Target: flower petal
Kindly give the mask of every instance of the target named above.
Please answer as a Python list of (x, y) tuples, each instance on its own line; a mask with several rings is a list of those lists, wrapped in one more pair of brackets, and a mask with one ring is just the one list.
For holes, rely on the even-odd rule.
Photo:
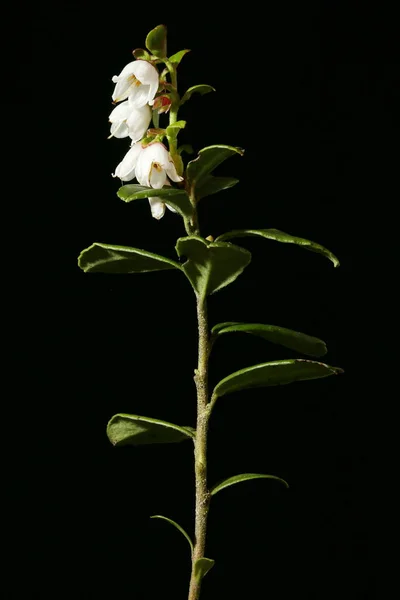
[(123, 121), (126, 120), (130, 113), (131, 109), (129, 105), (128, 101), (125, 101), (116, 106), (112, 111), (109, 116), (109, 121), (112, 123), (119, 121)]
[(114, 175), (113, 173), (113, 177), (117, 177), (124, 181), (128, 181), (132, 180), (135, 176), (135, 171), (138, 158), (142, 151), (142, 147), (139, 142), (131, 147), (123, 159), (118, 165)]
[[(110, 127), (111, 134), (109, 137), (109, 139), (113, 137), (120, 138), (124, 138), (128, 136), (129, 132), (127, 124), (123, 121), (118, 121), (120, 122), (115, 122), (111, 124), (111, 129)], [(141, 138), (138, 138), (136, 141)]]
[(161, 200), (161, 199), (157, 197), (148, 198), (150, 205), (152, 217), (158, 220), (160, 219), (164, 216), (165, 212), (165, 205)]
[(156, 163), (156, 166), (152, 163), (149, 179), (150, 186), (155, 189), (161, 189), (165, 183), (167, 178), (165, 170)]
[(142, 107), (148, 103), (149, 93), (149, 85), (141, 85), (137, 86), (133, 85), (129, 92), (129, 100), (132, 106), (138, 108)]
[(171, 180), (175, 182), (179, 182), (183, 180), (183, 177), (182, 177), (178, 175), (174, 164), (172, 160), (171, 160), (166, 168), (166, 172), (168, 176)]
[(129, 135), (132, 139), (134, 143), (141, 139), (144, 135), (149, 126), (151, 120), (152, 112), (150, 107), (146, 103), (146, 105), (140, 108), (130, 106), (130, 112), (129, 116), (127, 120), (127, 126), (129, 131)]
[(171, 212), (176, 213), (177, 213), (176, 209), (175, 209), (171, 206), (167, 204), (166, 205), (166, 206)]

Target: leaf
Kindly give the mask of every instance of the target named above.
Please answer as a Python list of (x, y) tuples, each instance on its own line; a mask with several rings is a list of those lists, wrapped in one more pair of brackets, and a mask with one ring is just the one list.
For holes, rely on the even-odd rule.
[(117, 194), (119, 198), (126, 202), (130, 202), (134, 200), (153, 197), (157, 197), (171, 206), (184, 218), (190, 218), (193, 213), (193, 208), (190, 202), (189, 196), (185, 190), (167, 186), (161, 189), (156, 189), (135, 184), (129, 184), (123, 186), (118, 190)]
[(227, 333), (240, 332), (246, 333), (258, 336), (266, 340), (300, 352), (311, 356), (320, 357), (327, 353), (326, 343), (315, 337), (311, 336), (289, 329), (277, 326), (253, 323), (228, 322), (215, 325), (212, 329), (212, 333), (217, 336)]
[(191, 553), (193, 554), (194, 549), (192, 541), (190, 537), (184, 529), (178, 524), (174, 521), (164, 516), (160, 515), (154, 515), (149, 518), (154, 519), (160, 519), (164, 520), (168, 522), (179, 530), (184, 536), (187, 540), (189, 544), (191, 549)]
[(146, 38), (145, 43), (146, 47), (151, 53), (160, 58), (165, 58), (167, 54), (167, 29), (165, 25), (158, 25), (157, 27), (150, 31)]
[(314, 242), (302, 238), (296, 237), (276, 229), (268, 229), (254, 230), (247, 229), (243, 230), (235, 230), (218, 236), (217, 241), (224, 241), (232, 238), (254, 236), (261, 237), (285, 243), (289, 243), (301, 246), (305, 249), (313, 252), (321, 254), (330, 259), (336, 268), (340, 265), (338, 258), (334, 254), (324, 247)]
[(185, 152), (189, 154), (193, 154), (194, 152), (192, 145), (188, 144), (185, 144), (181, 146), (177, 149), (178, 154), (182, 154), (182, 152)]
[(157, 128), (159, 127), (159, 114), (157, 110), (152, 110), (152, 119), (154, 127)]
[(279, 481), (289, 488), (288, 483), (284, 480), (278, 477), (271, 475), (260, 474), (250, 473), (245, 473), (234, 476), (222, 481), (218, 484), (214, 486), (210, 491), (210, 495), (212, 496), (216, 494), (225, 488), (240, 482), (246, 481), (254, 479), (273, 479)]
[(191, 283), (193, 288), (198, 295), (202, 298), (219, 290), (234, 281), (251, 261), (251, 254), (242, 248), (228, 243), (208, 243), (203, 238), (196, 236), (178, 238), (176, 248), (179, 258), (184, 256), (188, 259), (182, 266), (183, 270)]
[(204, 95), (210, 92), (215, 91), (217, 91), (212, 86), (205, 84), (200, 84), (191, 87), (185, 92), (180, 102), (180, 106), (181, 106), (190, 99), (193, 93), (200, 93), (198, 94)]
[(330, 366), (319, 362), (302, 359), (294, 359), (292, 360), (283, 360), (264, 363), (245, 368), (229, 375), (219, 382), (216, 386), (213, 393), (214, 398), (220, 397), (230, 393), (239, 391), (243, 389), (288, 384), (297, 381), (322, 378), (344, 372), (339, 368)]
[(108, 423), (107, 428), (107, 435), (111, 443), (116, 446), (129, 445), (143, 445), (159, 443), (174, 443), (182, 441), (186, 439), (193, 439), (195, 436), (195, 430), (190, 427), (184, 427), (171, 423), (148, 417), (121, 413), (113, 416)]
[(141, 48), (136, 48), (138, 49), (133, 50), (132, 54), (136, 59), (140, 59), (149, 61), (151, 60), (151, 56), (146, 50)]
[(215, 145), (204, 148), (200, 150), (197, 158), (188, 163), (186, 173), (190, 188), (194, 189), (197, 186), (202, 185), (206, 177), (220, 164), (228, 158), (236, 154), (243, 155), (244, 152), (241, 148), (224, 145)]
[(215, 560), (203, 557), (198, 559), (197, 559), (194, 564), (194, 576), (198, 579), (203, 579), (210, 569), (214, 566), (215, 562)]
[(169, 58), (169, 62), (174, 63), (172, 64), (178, 65), (181, 61), (184, 56), (190, 51), (189, 49), (186, 49), (179, 51), (170, 57)]
[(85, 272), (94, 272), (123, 274), (145, 272), (172, 269), (182, 269), (180, 264), (170, 259), (141, 249), (121, 246), (98, 243), (94, 243), (89, 247), (82, 251), (78, 258), (78, 266)]
[(203, 178), (201, 182), (198, 186), (196, 192), (196, 196), (198, 200), (204, 197), (217, 193), (222, 190), (230, 188), (237, 184), (240, 180), (230, 177), (217, 177), (210, 175), (208, 175)]
[(176, 135), (178, 132), (173, 130), (179, 130), (185, 128), (187, 122), (183, 120), (179, 120), (172, 124), (167, 127), (166, 130), (167, 135)]

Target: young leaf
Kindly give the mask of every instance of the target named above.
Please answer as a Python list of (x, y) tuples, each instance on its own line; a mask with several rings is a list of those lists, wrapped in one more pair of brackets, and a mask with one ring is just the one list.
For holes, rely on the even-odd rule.
[(244, 152), (241, 148), (224, 145), (215, 145), (204, 148), (200, 150), (197, 158), (188, 163), (186, 173), (188, 182), (191, 189), (201, 186), (208, 175), (220, 164), (228, 158), (236, 154), (243, 155)]
[(218, 236), (217, 241), (225, 241), (229, 239), (241, 237), (255, 236), (273, 240), (280, 242), (294, 244), (302, 247), (307, 250), (324, 255), (326, 257), (331, 260), (335, 268), (340, 265), (339, 261), (334, 254), (324, 247), (314, 242), (302, 238), (296, 237), (276, 229), (269, 229), (253, 230), (247, 229), (245, 230), (235, 230)]
[(210, 569), (214, 566), (215, 562), (213, 559), (205, 558), (207, 557), (203, 557), (201, 558), (196, 560), (194, 566), (194, 574), (197, 580), (198, 579), (203, 579)]
[(218, 324), (213, 327), (212, 332), (216, 337), (226, 333), (241, 332), (255, 335), (273, 343), (295, 350), (307, 355), (318, 357), (325, 355), (327, 351), (326, 345), (321, 339), (292, 330), (277, 326), (253, 323), (228, 322)]
[(191, 87), (185, 92), (180, 102), (180, 106), (181, 106), (190, 99), (193, 93), (198, 93), (202, 95), (204, 95), (210, 92), (215, 91), (217, 91), (212, 86), (204, 84), (200, 84)]
[(235, 372), (229, 375), (219, 382), (216, 386), (213, 393), (214, 398), (220, 397), (230, 393), (250, 388), (288, 384), (297, 381), (322, 378), (344, 372), (339, 368), (330, 366), (319, 362), (302, 359), (294, 359), (292, 360), (283, 360), (264, 363), (252, 366)]
[(78, 266), (85, 272), (95, 272), (119, 274), (124, 274), (154, 271), (172, 269), (182, 269), (180, 264), (170, 259), (141, 249), (121, 246), (98, 243), (94, 243), (89, 247), (82, 251), (78, 258)]
[(147, 60), (147, 61), (151, 60), (151, 56), (146, 50), (141, 48), (136, 48), (138, 49), (133, 50), (132, 55), (137, 59)]
[(169, 62), (174, 64), (178, 66), (184, 56), (186, 54), (191, 51), (189, 49), (185, 49), (180, 51), (169, 57)]
[(129, 184), (123, 186), (118, 190), (117, 194), (119, 198), (126, 202), (130, 202), (134, 200), (148, 198), (156, 196), (171, 206), (184, 218), (190, 218), (194, 212), (188, 195), (186, 191), (182, 189), (178, 189), (171, 186), (166, 186), (161, 189), (156, 189), (143, 186), (136, 184)]
[(189, 154), (193, 154), (194, 152), (192, 145), (188, 144), (185, 144), (181, 146), (177, 149), (178, 154), (182, 154), (182, 152), (185, 152)]
[(210, 491), (210, 495), (212, 496), (225, 488), (240, 482), (246, 481), (254, 479), (273, 479), (279, 481), (289, 488), (288, 483), (284, 480), (278, 477), (271, 475), (259, 474), (249, 473), (245, 473), (234, 476), (222, 481), (218, 484), (214, 486)]
[(148, 417), (121, 413), (113, 416), (108, 423), (107, 428), (107, 435), (111, 443), (116, 446), (129, 445), (143, 445), (159, 443), (173, 443), (195, 438), (195, 430), (190, 427), (184, 427), (157, 419)]
[(161, 519), (167, 521), (181, 532), (187, 540), (189, 544), (191, 549), (191, 553), (193, 554), (194, 549), (192, 541), (190, 537), (184, 529), (178, 524), (174, 521), (164, 516), (160, 515), (154, 515), (149, 518), (156, 519)]
[(208, 243), (203, 238), (196, 236), (188, 236), (190, 237), (179, 238), (177, 242), (176, 249), (179, 257), (185, 256), (188, 260), (181, 266), (196, 293), (202, 298), (219, 290), (234, 281), (243, 271), (246, 266), (250, 263), (251, 255), (248, 251), (238, 246), (227, 243)]
[(186, 121), (182, 120), (179, 120), (172, 124), (167, 127), (166, 130), (167, 135), (174, 135), (178, 132), (173, 130), (179, 130), (185, 128), (186, 124)]
[(159, 58), (165, 58), (167, 54), (167, 29), (165, 25), (158, 25), (157, 27), (150, 31), (146, 38), (145, 44), (147, 49), (153, 54)]
[(217, 193), (222, 190), (230, 188), (237, 184), (240, 180), (230, 177), (216, 177), (211, 175), (207, 175), (202, 179), (201, 183), (197, 186), (196, 191), (196, 195), (197, 201), (204, 197)]

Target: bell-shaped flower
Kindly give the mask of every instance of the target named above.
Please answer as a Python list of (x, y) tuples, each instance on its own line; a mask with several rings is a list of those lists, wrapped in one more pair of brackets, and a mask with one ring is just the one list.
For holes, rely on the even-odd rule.
[(114, 108), (109, 117), (109, 121), (111, 122), (111, 133), (110, 137), (124, 138), (130, 136), (133, 142), (137, 142), (138, 140), (142, 139), (150, 124), (152, 111), (149, 105), (147, 104), (139, 108), (135, 107), (130, 98), (127, 101), (123, 102)]
[(158, 71), (150, 62), (143, 60), (136, 60), (127, 64), (121, 72), (119, 76), (113, 76), (112, 80), (116, 85), (112, 96), (113, 102), (119, 102), (130, 97), (136, 107), (141, 107), (147, 104), (152, 105), (159, 86), (159, 75)]
[[(176, 213), (175, 209), (162, 201), (162, 198), (158, 197), (151, 197), (148, 198), (150, 206), (152, 217), (159, 220), (163, 217), (165, 213), (166, 207), (172, 212)], [(171, 185), (167, 179), (166, 183), (167, 187)]]
[(174, 182), (183, 181), (182, 177), (178, 175), (172, 158), (166, 147), (160, 142), (154, 142), (145, 147), (139, 155), (135, 164), (135, 174), (136, 178), (141, 185), (157, 189), (161, 189), (168, 181), (167, 177)]
[(116, 168), (115, 173), (112, 174), (113, 177), (118, 177), (122, 181), (130, 181), (135, 178), (135, 172), (138, 158), (143, 150), (141, 143), (137, 143), (132, 145), (132, 146), (123, 159)]

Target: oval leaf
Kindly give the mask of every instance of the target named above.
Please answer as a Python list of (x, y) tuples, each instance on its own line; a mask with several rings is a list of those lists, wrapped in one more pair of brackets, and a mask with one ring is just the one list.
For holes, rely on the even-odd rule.
[(151, 56), (146, 50), (141, 48), (136, 48), (138, 49), (133, 50), (132, 53), (135, 58), (149, 61), (151, 60)]
[(222, 190), (230, 188), (237, 184), (240, 180), (230, 177), (216, 177), (211, 175), (207, 175), (202, 179), (201, 183), (197, 186), (196, 191), (196, 195), (197, 201), (204, 197), (217, 193)]
[(258, 336), (268, 341), (300, 352), (307, 355), (318, 357), (325, 355), (327, 351), (325, 343), (318, 338), (285, 328), (271, 325), (252, 323), (229, 322), (217, 324), (213, 327), (212, 332), (215, 337), (227, 333), (242, 332)]
[(238, 371), (231, 374), (219, 382), (216, 386), (213, 393), (214, 399), (243, 389), (288, 384), (297, 381), (322, 378), (332, 375), (343, 373), (342, 369), (330, 366), (319, 362), (302, 359), (295, 359), (291, 360), (283, 360), (264, 363), (252, 366)]
[(192, 555), (194, 550), (192, 541), (190, 537), (184, 529), (178, 524), (174, 521), (164, 516), (160, 515), (154, 515), (149, 518), (156, 519), (161, 519), (166, 521), (172, 525), (180, 531), (184, 536), (187, 540), (190, 546)]
[(247, 250), (229, 243), (208, 243), (203, 238), (196, 236), (188, 236), (190, 237), (179, 238), (177, 242), (176, 249), (179, 257), (185, 256), (187, 260), (181, 267), (188, 278), (195, 292), (202, 298), (219, 290), (232, 282), (242, 273), (244, 269), (251, 261), (251, 255)]
[(157, 27), (150, 31), (146, 38), (145, 44), (147, 49), (153, 54), (158, 57), (162, 58), (166, 57), (167, 53), (167, 29), (165, 25), (158, 25)]
[(169, 62), (174, 64), (177, 65), (181, 62), (182, 58), (188, 53), (191, 51), (189, 49), (185, 49), (180, 51), (169, 57)]
[(279, 481), (289, 488), (288, 483), (284, 480), (278, 477), (271, 475), (259, 474), (249, 473), (245, 473), (234, 476), (227, 479), (214, 486), (210, 491), (210, 496), (214, 495), (223, 489), (237, 483), (254, 479), (273, 479)]
[(221, 241), (241, 237), (250, 237), (252, 236), (261, 237), (284, 243), (291, 243), (302, 247), (307, 250), (321, 254), (331, 260), (335, 267), (339, 267), (340, 263), (338, 259), (334, 254), (324, 247), (314, 242), (302, 238), (296, 237), (276, 229), (268, 229), (254, 230), (246, 229), (244, 230), (235, 230), (218, 236), (217, 241)]
[(141, 249), (135, 248), (98, 243), (94, 243), (89, 247), (82, 251), (78, 258), (78, 266), (85, 272), (95, 272), (119, 274), (124, 274), (155, 271), (161, 270), (176, 269), (182, 270), (182, 267), (177, 262), (159, 255), (151, 253)]
[(180, 120), (170, 125), (166, 128), (166, 132), (168, 136), (175, 135), (177, 134), (178, 130), (185, 128), (186, 124), (186, 121), (182, 120)]
[(228, 158), (236, 154), (243, 155), (244, 151), (241, 148), (224, 145), (215, 145), (204, 148), (200, 150), (197, 158), (188, 163), (186, 174), (189, 185), (192, 190), (196, 187), (202, 185), (206, 177), (220, 164)]
[(118, 190), (117, 194), (119, 198), (126, 202), (130, 202), (135, 200), (153, 197), (157, 197), (171, 206), (184, 218), (190, 218), (194, 212), (188, 195), (186, 191), (168, 186), (166, 186), (161, 189), (156, 189), (135, 184), (129, 184), (123, 186)]
[(129, 445), (141, 445), (159, 443), (173, 443), (195, 438), (195, 430), (190, 427), (184, 427), (157, 419), (148, 417), (121, 413), (113, 416), (110, 420), (107, 426), (107, 435), (111, 443), (116, 446)]
[(194, 574), (197, 580), (198, 579), (203, 579), (210, 569), (214, 566), (215, 562), (213, 559), (205, 558), (207, 557), (203, 557), (201, 558), (196, 560), (194, 564)]
[(186, 91), (181, 100), (180, 103), (181, 106), (190, 99), (193, 94), (194, 93), (198, 93), (202, 95), (204, 95), (210, 92), (215, 91), (217, 91), (212, 86), (205, 84), (201, 84), (190, 87), (187, 91)]

